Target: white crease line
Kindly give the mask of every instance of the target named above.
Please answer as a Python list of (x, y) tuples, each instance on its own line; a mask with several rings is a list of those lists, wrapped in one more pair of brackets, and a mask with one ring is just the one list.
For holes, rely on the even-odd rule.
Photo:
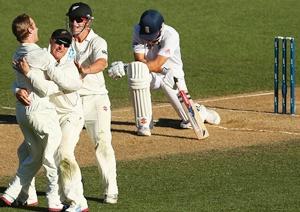
[(1, 106), (2, 109), (11, 110), (15, 110), (15, 108), (3, 106)]
[(261, 132), (278, 133), (282, 134), (295, 135), (300, 135), (300, 133), (296, 132), (282, 131), (267, 130), (265, 129), (258, 129), (242, 128), (231, 128), (220, 126), (213, 126), (213, 127), (222, 129), (226, 130), (237, 131), (242, 131), (257, 132)]
[[(260, 93), (244, 95), (232, 96), (228, 97), (212, 98), (214, 99), (198, 100), (202, 103), (203, 101), (204, 103), (211, 102), (226, 100), (242, 98), (254, 97), (261, 96), (270, 95), (274, 93), (272, 92), (267, 92), (265, 93)], [(161, 103), (163, 104), (158, 104), (153, 106), (153, 108), (159, 108), (170, 107), (172, 106), (168, 103)], [(131, 110), (133, 110), (129, 108), (127, 109), (118, 109), (112, 112), (127, 112)], [(197, 99), (196, 101), (198, 101)], [(115, 117), (114, 115), (113, 117)]]
[(275, 93), (271, 92), (266, 92), (268, 93), (261, 93), (253, 94), (243, 95), (233, 96), (227, 97), (223, 97), (212, 99), (203, 100), (200, 102), (212, 102), (217, 101), (228, 100), (242, 98), (256, 97), (261, 96), (272, 95)]

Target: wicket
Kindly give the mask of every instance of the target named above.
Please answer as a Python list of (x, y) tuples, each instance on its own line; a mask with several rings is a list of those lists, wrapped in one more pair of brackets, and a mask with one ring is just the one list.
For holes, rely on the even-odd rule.
[(274, 113), (279, 113), (279, 107), (278, 109), (279, 100), (278, 93), (279, 95), (278, 89), (279, 91), (279, 59), (280, 55), (279, 54), (280, 48), (279, 44), (281, 39), (282, 43), (282, 62), (281, 67), (282, 71), (281, 80), (282, 102), (282, 113), (285, 114), (287, 113), (287, 85), (287, 55), (288, 57), (287, 51), (288, 41), (290, 41), (289, 48), (290, 46), (290, 52), (289, 54), (290, 58), (290, 62), (289, 66), (290, 70), (290, 78), (289, 76), (290, 84), (290, 114), (294, 115), (296, 111), (295, 98), (295, 39), (292, 37), (288, 37), (276, 36), (274, 42)]

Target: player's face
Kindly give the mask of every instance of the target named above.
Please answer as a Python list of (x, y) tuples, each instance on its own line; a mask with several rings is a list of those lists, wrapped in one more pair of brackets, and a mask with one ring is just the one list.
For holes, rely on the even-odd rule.
[(50, 52), (57, 61), (59, 61), (67, 52), (70, 45), (64, 42), (59, 41), (61, 40), (51, 39), (50, 42)]
[(37, 42), (39, 40), (38, 35), (38, 29), (33, 19), (31, 17), (30, 19), (31, 24), (30, 29), (31, 27), (30, 33), (32, 33), (34, 37), (34, 41)]
[(152, 40), (145, 40), (145, 41), (148, 47), (149, 46), (153, 46), (159, 43), (160, 41), (161, 35), (161, 31), (158, 32), (160, 33), (158, 33), (156, 38)]
[(89, 20), (87, 18), (83, 17), (71, 17), (73, 18), (69, 18), (69, 26), (73, 35), (77, 35), (81, 33), (84, 29)]

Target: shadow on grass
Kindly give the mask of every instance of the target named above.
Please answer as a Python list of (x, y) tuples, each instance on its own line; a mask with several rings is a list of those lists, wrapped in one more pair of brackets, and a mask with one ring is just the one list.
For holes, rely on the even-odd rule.
[(17, 124), (16, 118), (15, 115), (5, 115), (1, 114), (0, 117), (0, 124)]

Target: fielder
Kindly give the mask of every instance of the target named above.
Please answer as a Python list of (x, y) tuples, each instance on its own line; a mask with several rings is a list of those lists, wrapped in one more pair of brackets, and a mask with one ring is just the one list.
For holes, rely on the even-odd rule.
[[(164, 18), (157, 10), (147, 10), (141, 15), (139, 23), (134, 26), (132, 45), (134, 54), (134, 60), (140, 62), (134, 62), (124, 66), (123, 62), (119, 61), (113, 63), (109, 69), (109, 76), (115, 79), (123, 77), (127, 70), (129, 87), (131, 91), (132, 100), (134, 107), (135, 117), (137, 130), (137, 134), (143, 136), (151, 136), (150, 128), (152, 119), (152, 110), (150, 89), (162, 89), (178, 115), (181, 119), (180, 128), (191, 128), (188, 118), (181, 105), (177, 97), (178, 89), (174, 89), (174, 77), (176, 77), (181, 88), (187, 91), (187, 88), (184, 77), (183, 64), (181, 58), (179, 33), (174, 28), (164, 23)], [(198, 110), (203, 120), (211, 124), (220, 124), (220, 115), (215, 111), (207, 109), (204, 105), (198, 105)]]
[[(77, 91), (71, 92), (58, 91), (58, 92), (50, 96), (50, 100), (55, 106), (57, 111), (62, 132), (62, 139), (58, 151), (58, 157), (57, 161), (59, 164), (60, 176), (60, 180), (62, 188), (62, 200), (70, 205), (65, 211), (88, 211), (87, 201), (83, 195), (83, 188), (80, 168), (76, 161), (74, 153), (76, 145), (79, 139), (80, 133), (83, 127), (84, 120), (83, 119), (83, 113), (81, 100)], [(81, 78), (72, 58), (72, 51), (68, 51), (72, 41), (72, 36), (66, 29), (57, 29), (52, 33), (48, 50), (52, 56), (52, 62), (64, 72), (68, 75), (69, 80), (72, 80), (75, 84), (79, 79), (81, 82)], [(26, 61), (21, 61), (20, 63), (23, 74), (28, 75), (30, 70)], [(36, 196), (34, 185), (29, 190), (29, 196), (27, 200), (27, 205)], [(25, 99), (24, 104), (25, 104), (29, 101), (23, 95), (25, 91), (20, 92), (22, 89), (16, 94), (17, 98), (21, 100)], [(27, 198), (19, 198), (19, 205), (23, 205)]]
[[(22, 189), (28, 192), (30, 184), (33, 178), (42, 165), (45, 169), (48, 182), (48, 186), (46, 196), (49, 211), (58, 211), (63, 209), (63, 205), (60, 200), (58, 182), (58, 169), (55, 160), (58, 147), (62, 136), (58, 118), (54, 105), (49, 102), (49, 98), (45, 95), (41, 95), (39, 90), (34, 89), (34, 84), (40, 80), (46, 81), (44, 71), (49, 67), (50, 61), (47, 53), (35, 44), (38, 40), (38, 30), (33, 19), (25, 14), (17, 16), (13, 21), (12, 26), (13, 32), (20, 44), (14, 55), (14, 62), (25, 56), (32, 69), (31, 73), (26, 76), (31, 80), (29, 80), (21, 73), (15, 65), (14, 68), (16, 75), (16, 86), (24, 88), (29, 91), (29, 98), (31, 102), (30, 106), (25, 106), (18, 101), (16, 104), (16, 117), (25, 139), (26, 148), (29, 153), (27, 157), (21, 160), (16, 175), (7, 188), (1, 197), (0, 206), (10, 206), (16, 200)], [(54, 83), (44, 84), (46, 94), (52, 90), (57, 90), (58, 86)], [(50, 71), (49, 74), (55, 73)]]
[(69, 27), (73, 37), (72, 49), (74, 50), (75, 55), (75, 59), (79, 65), (79, 69), (83, 76), (83, 87), (79, 91), (82, 101), (85, 121), (84, 125), (87, 131), (87, 132), (95, 146), (95, 150), (97, 163), (104, 187), (104, 203), (114, 204), (117, 203), (118, 197), (118, 192), (115, 154), (112, 145), (111, 122), (111, 106), (110, 101), (106, 87), (103, 72), (107, 66), (108, 53), (106, 41), (98, 35), (90, 28), (93, 20), (92, 11), (89, 5), (79, 2), (71, 5), (67, 13)]

